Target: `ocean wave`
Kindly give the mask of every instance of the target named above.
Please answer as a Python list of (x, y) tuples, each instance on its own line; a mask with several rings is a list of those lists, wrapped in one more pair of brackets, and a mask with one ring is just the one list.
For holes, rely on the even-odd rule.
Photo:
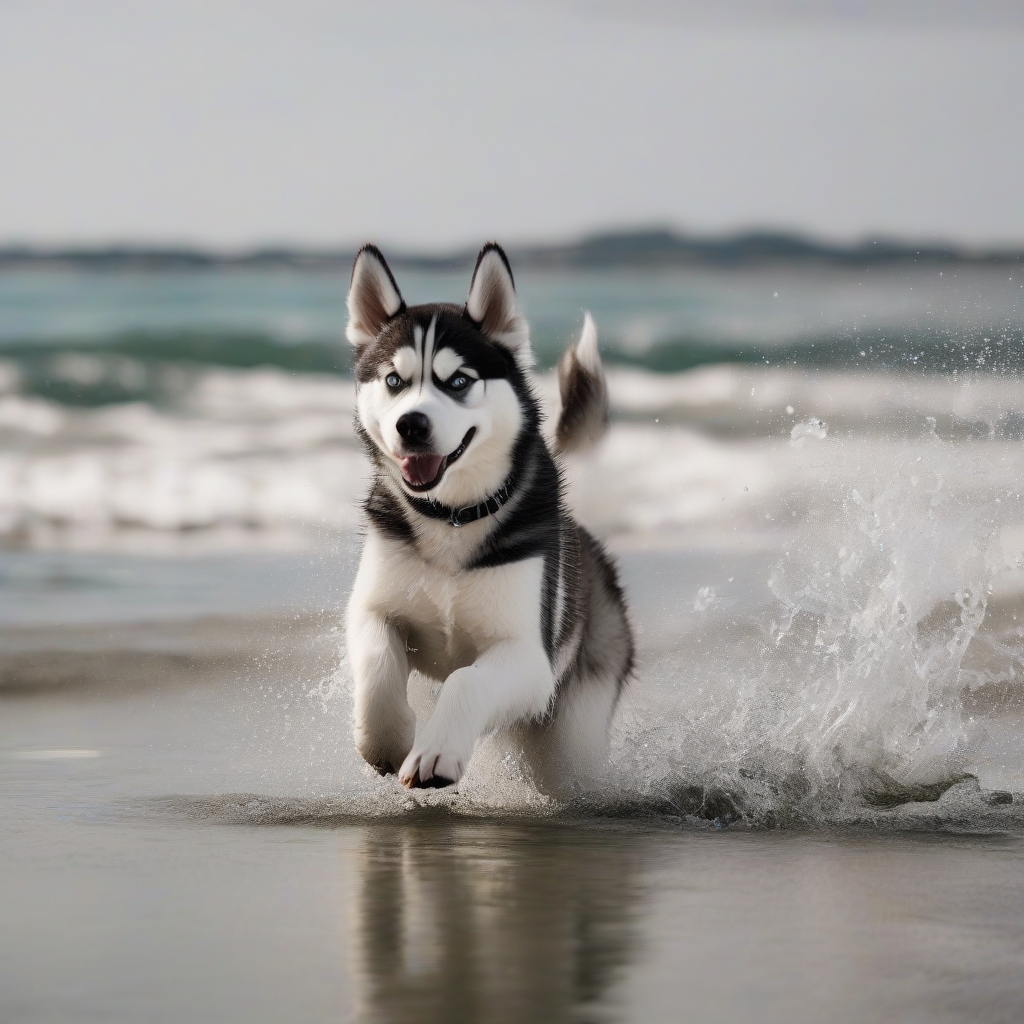
[[(91, 340), (30, 340), (0, 345), (0, 363), (8, 388), (70, 406), (97, 406), (135, 401), (164, 405), (181, 404), (203, 369), (275, 367), (293, 374), (350, 375), (351, 349), (342, 341), (284, 340), (269, 333), (186, 330), (178, 331), (133, 331)], [(609, 365), (630, 366), (659, 373), (673, 373), (704, 366), (728, 364), (868, 372), (888, 371), (941, 374), (983, 372), (1011, 374), (1024, 369), (1024, 331), (1006, 324), (970, 330), (886, 333), (877, 331), (849, 335), (823, 334), (762, 343), (695, 337), (663, 339), (641, 345), (606, 337), (602, 342), (603, 357)], [(558, 337), (537, 346), (539, 368), (548, 370), (557, 362), (564, 339)]]
[(9, 381), (8, 390), (45, 398), (62, 405), (94, 407), (142, 400), (160, 406), (174, 406), (186, 402), (204, 369), (273, 367), (295, 374), (347, 375), (351, 354), (347, 344), (311, 341), (286, 342), (267, 334), (217, 331), (177, 331), (173, 332), (131, 332), (93, 341), (34, 341), (6, 344), (0, 347), (0, 362)]
[(1024, 368), (1024, 331), (1015, 325), (1004, 324), (965, 329), (870, 331), (842, 334), (809, 335), (780, 342), (760, 343), (713, 342), (698, 338), (663, 339), (639, 351), (628, 347), (612, 345), (605, 349), (607, 362), (629, 364), (653, 371), (670, 373), (715, 363), (732, 363), (820, 369), (952, 374), (984, 368), (994, 372), (1015, 373)]
[[(779, 535), (799, 524), (815, 487), (856, 488), (859, 466), (910, 461), (938, 446), (951, 461), (946, 484), (963, 493), (993, 496), (1022, 470), (1019, 442), (1024, 433), (1024, 412), (1016, 377), (996, 374), (894, 379), (889, 376), (717, 365), (670, 376), (612, 367), (609, 376), (614, 422), (607, 438), (586, 460), (567, 460), (575, 505), (592, 528), (621, 542), (634, 538), (670, 543), (704, 537), (717, 544)], [(283, 531), (298, 536), (357, 528), (359, 503), (368, 470), (353, 433), (354, 387), (348, 378), (262, 369), (207, 368), (190, 376), (173, 404), (137, 401), (97, 406), (70, 406), (19, 390), (13, 374), (0, 381), (0, 533), (8, 544), (114, 544), (132, 532), (169, 535), (242, 531), (254, 541)], [(550, 372), (539, 379), (539, 390), (551, 410), (557, 405), (557, 388)], [(603, 483), (610, 478), (622, 484), (611, 491)]]

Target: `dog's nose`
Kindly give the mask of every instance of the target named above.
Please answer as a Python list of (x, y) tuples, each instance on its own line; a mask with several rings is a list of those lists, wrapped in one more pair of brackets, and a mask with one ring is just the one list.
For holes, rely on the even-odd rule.
[(404, 414), (399, 418), (396, 425), (399, 435), (405, 440), (411, 442), (424, 442), (429, 438), (431, 430), (430, 420), (423, 412), (413, 411)]

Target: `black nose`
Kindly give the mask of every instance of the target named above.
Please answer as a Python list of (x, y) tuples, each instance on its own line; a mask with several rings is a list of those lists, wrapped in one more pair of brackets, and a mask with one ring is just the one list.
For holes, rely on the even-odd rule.
[(431, 425), (427, 416), (421, 412), (413, 411), (403, 414), (398, 420), (396, 426), (399, 434), (404, 440), (415, 443), (424, 442), (430, 437)]

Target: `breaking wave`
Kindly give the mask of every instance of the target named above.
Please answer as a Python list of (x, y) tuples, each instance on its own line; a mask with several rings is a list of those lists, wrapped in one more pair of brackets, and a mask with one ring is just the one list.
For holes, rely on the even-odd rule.
[[(15, 375), (0, 376), (0, 538), (19, 546), (69, 544), (94, 548), (182, 539), (244, 537), (246, 544), (275, 543), (284, 536), (300, 539), (355, 529), (366, 470), (353, 435), (354, 391), (351, 380), (326, 374), (292, 374), (275, 367), (209, 369), (165, 381), (179, 395), (174, 404), (133, 401), (95, 407), (70, 406), (21, 392)], [(668, 376), (615, 367), (608, 371), (614, 419), (609, 437), (585, 470), (575, 471), (574, 503), (597, 532), (614, 539), (646, 538), (691, 544), (696, 536), (723, 538), (788, 528), (805, 507), (808, 488), (821, 476), (813, 465), (821, 438), (852, 445), (862, 463), (893, 458), (907, 442), (931, 432), (965, 455), (1002, 450), (1015, 468), (1018, 442), (1024, 434), (1024, 411), (1015, 375), (905, 376), (717, 365)], [(970, 490), (980, 481), (977, 473), (960, 472), (950, 486)], [(557, 399), (550, 373), (539, 384), (550, 408)], [(608, 490), (601, 481), (619, 479), (624, 487)]]
[[(250, 369), (269, 366), (295, 374), (349, 375), (351, 351), (343, 340), (289, 339), (253, 331), (197, 330), (161, 331), (146, 330), (87, 341), (33, 339), (0, 345), (0, 365), (9, 388), (62, 405), (91, 407), (142, 401), (160, 407), (180, 405), (205, 370), (213, 368)], [(605, 362), (663, 373), (673, 373), (704, 366), (727, 364), (844, 370), (938, 373), (972, 372), (980, 368), (1010, 374), (1024, 369), (1024, 330), (1011, 322), (951, 330), (904, 329), (810, 335), (780, 341), (734, 340), (698, 336), (668, 337), (641, 346), (612, 336), (601, 342)], [(545, 370), (554, 366), (569, 333), (561, 329), (557, 335), (537, 340), (538, 365)]]

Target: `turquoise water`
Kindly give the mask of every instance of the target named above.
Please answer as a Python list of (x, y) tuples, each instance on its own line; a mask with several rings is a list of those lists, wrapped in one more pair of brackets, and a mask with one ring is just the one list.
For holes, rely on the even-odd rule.
[[(906, 266), (868, 269), (798, 268), (781, 266), (727, 271), (706, 269), (554, 271), (520, 273), (518, 283), (541, 367), (550, 366), (580, 327), (584, 308), (594, 312), (606, 359), (665, 372), (719, 361), (829, 367), (961, 370), (980, 366), (1019, 369), (1024, 331), (1024, 273), (1007, 266)], [(346, 275), (334, 272), (286, 270), (91, 271), (11, 270), (0, 275), (0, 357), (17, 375), (23, 392), (46, 395), (61, 403), (94, 405), (133, 399), (166, 397), (159, 368), (179, 363), (244, 367), (275, 365), (293, 372), (346, 373), (350, 354), (344, 339)], [(463, 300), (467, 284), (465, 272), (409, 270), (397, 275), (407, 301)], [(94, 360), (89, 366), (71, 363), (61, 354), (84, 349)]]

